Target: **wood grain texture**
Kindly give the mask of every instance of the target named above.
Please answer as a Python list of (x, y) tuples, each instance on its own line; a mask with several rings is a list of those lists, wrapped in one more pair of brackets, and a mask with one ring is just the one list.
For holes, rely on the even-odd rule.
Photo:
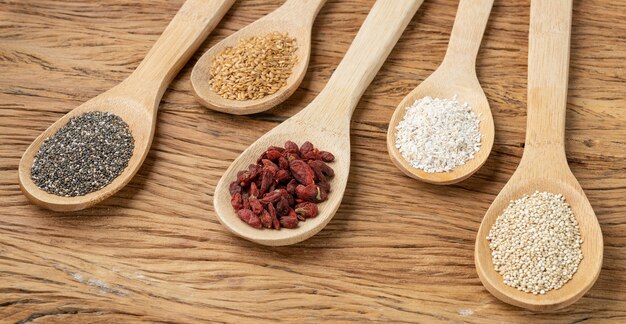
[(233, 236), (218, 223), (210, 202), (215, 185), (230, 163), (255, 139), (308, 104), (317, 95), (344, 54), (374, 1), (370, 0), (328, 1), (317, 17), (312, 37), (312, 53), (308, 72), (299, 90), (278, 108), (259, 115), (233, 116), (206, 110), (194, 100), (189, 83), (191, 67), (200, 54), (221, 39), (278, 7), (282, 1), (250, 0), (237, 2), (166, 92), (160, 108), (154, 142), (144, 164), (128, 186), (96, 207), (71, 214), (54, 213), (34, 206), (20, 193), (16, 171), (22, 152), (39, 133), (72, 108), (119, 83), (135, 69), (183, 1), (69, 1), (0, 1), (0, 316), (5, 322), (55, 322), (222, 321), (226, 322), (282, 319), (291, 321), (350, 320), (493, 323), (507, 321), (577, 322), (626, 321), (626, 104), (624, 83), (626, 79), (626, 4), (619, 0), (574, 1), (566, 138), (567, 159), (597, 214), (605, 241), (603, 269), (594, 287), (574, 305), (552, 313), (534, 313), (501, 303), (482, 287), (473, 264), (474, 238), (484, 213), (520, 162), (525, 132), (529, 0), (496, 1), (477, 60), (477, 73), (492, 108), (496, 131), (493, 151), (483, 168), (466, 181), (445, 187), (420, 183), (405, 176), (388, 160), (384, 136), (392, 112), (401, 99), (434, 70), (443, 58), (458, 2), (454, 0), (426, 0), (354, 111), (351, 133), (352, 165), (343, 203), (328, 226), (311, 239), (290, 247), (263, 247)]

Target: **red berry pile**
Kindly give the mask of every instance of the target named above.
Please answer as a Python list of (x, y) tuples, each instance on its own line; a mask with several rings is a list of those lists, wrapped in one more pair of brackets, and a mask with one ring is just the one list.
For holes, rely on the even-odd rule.
[(334, 161), (334, 155), (325, 151), (320, 151), (307, 141), (300, 146), (291, 141), (287, 141), (283, 147), (271, 146), (259, 157), (256, 164), (250, 164), (247, 170), (238, 171), (237, 179), (230, 184), (231, 204), (240, 218), (249, 225), (256, 228), (296, 228), (300, 221), (317, 216), (318, 212), (318, 203), (326, 200), (330, 191), (330, 180), (334, 175), (334, 170), (325, 163)]

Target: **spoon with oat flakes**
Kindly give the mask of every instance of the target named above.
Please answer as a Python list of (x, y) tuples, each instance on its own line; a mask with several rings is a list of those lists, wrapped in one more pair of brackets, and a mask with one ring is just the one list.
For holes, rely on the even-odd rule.
[[(389, 123), (387, 134), (387, 145), (389, 154), (392, 161), (401, 171), (410, 177), (430, 183), (444, 185), (457, 183), (467, 178), (477, 171), (486, 161), (491, 151), (494, 139), (494, 124), (489, 104), (476, 75), (475, 63), (485, 28), (487, 24), (494, 0), (461, 0), (459, 4), (447, 51), (442, 63), (432, 74), (406, 96), (397, 107)], [(473, 158), (447, 172), (438, 172), (430, 173), (412, 166), (402, 155), (396, 145), (397, 126), (402, 121), (407, 109), (417, 100), (429, 96), (433, 98), (450, 99), (457, 97), (460, 103), (468, 103), (479, 120), (479, 129), (482, 136), (480, 140), (480, 150), (476, 152)]]

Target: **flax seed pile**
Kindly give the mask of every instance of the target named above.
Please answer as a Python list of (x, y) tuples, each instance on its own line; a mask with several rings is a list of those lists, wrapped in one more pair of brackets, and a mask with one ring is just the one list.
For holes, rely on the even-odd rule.
[(236, 46), (227, 48), (214, 59), (210, 70), (211, 78), (210, 83), (213, 90), (224, 98), (238, 101), (259, 99), (275, 93), (285, 85), (297, 60), (296, 52), (297, 46), (295, 38), (289, 37), (287, 33), (272, 32), (264, 36), (252, 37), (240, 40)]
[(428, 96), (418, 100), (407, 108), (403, 119), (396, 128), (396, 137), (395, 144), (404, 159), (414, 167), (429, 173), (447, 172), (461, 165), (474, 158), (476, 152), (480, 150), (481, 134), (479, 128), (479, 120), (467, 103), (461, 104), (455, 98), (447, 99), (432, 98)]
[(511, 202), (502, 214), (498, 217), (487, 238), (490, 242), (490, 247), (492, 251), (492, 260), (495, 270), (501, 274), (505, 284), (527, 293), (542, 294), (554, 289), (558, 289), (571, 279), (583, 257), (581, 247), (582, 241), (579, 226), (569, 205), (561, 194), (537, 191), (530, 196), (526, 195)]
[(68, 197), (81, 196), (98, 190), (104, 187), (121, 174), (126, 167), (132, 155), (134, 147), (134, 140), (126, 123), (118, 116), (112, 113), (95, 111), (86, 113), (72, 118), (52, 136), (44, 141), (34, 159), (31, 171), (31, 178), (38, 187), (47, 192), (55, 195)]

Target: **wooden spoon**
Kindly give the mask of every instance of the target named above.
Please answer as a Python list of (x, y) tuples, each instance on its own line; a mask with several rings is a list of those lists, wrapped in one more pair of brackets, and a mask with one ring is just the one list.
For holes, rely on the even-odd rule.
[[(389, 154), (392, 161), (401, 171), (410, 177), (431, 183), (444, 185), (456, 183), (469, 177), (483, 165), (490, 153), (494, 139), (494, 125), (489, 104), (476, 75), (475, 66), (476, 58), (494, 0), (460, 0), (446, 55), (442, 63), (433, 74), (426, 79), (405, 97), (395, 110), (389, 125), (387, 135), (387, 145)], [(480, 121), (479, 127), (482, 135), (480, 151), (476, 153), (474, 158), (448, 172), (428, 173), (412, 166), (403, 157), (395, 145), (396, 141), (396, 127), (402, 120), (407, 109), (417, 100), (427, 96), (444, 99), (457, 96), (457, 100), (462, 103), (468, 103)]]
[[(344, 192), (350, 168), (350, 124), (351, 116), (361, 96), (376, 74), (410, 20), (421, 4), (422, 0), (412, 1), (378, 0), (374, 5), (345, 56), (323, 90), (307, 107), (260, 138), (249, 147), (233, 162), (217, 184), (214, 197), (214, 206), (219, 220), (224, 226), (237, 235), (249, 240), (266, 245), (286, 245), (303, 241), (320, 231), (332, 218), (340, 205)], [(308, 140), (321, 150), (325, 150), (334, 154), (336, 158), (330, 165), (335, 171), (328, 200), (319, 205), (319, 215), (300, 223), (298, 228), (274, 230), (266, 229), (260, 230), (251, 227), (239, 219), (230, 203), (229, 185), (235, 178), (239, 170), (247, 169), (248, 164), (254, 163), (259, 155), (272, 145), (281, 145), (288, 140), (292, 140), (299, 145)]]
[[(519, 166), (516, 171), (497, 197), (487, 212), (478, 231), (475, 249), (475, 262), (479, 276), (484, 286), (496, 297), (507, 303), (533, 310), (554, 310), (570, 305), (584, 295), (591, 287), (598, 277), (601, 268), (603, 256), (603, 240), (601, 230), (593, 210), (579, 184), (567, 164), (564, 146), (565, 119), (567, 99), (572, 0), (555, 1), (551, 0), (532, 0), (531, 5), (531, 17), (529, 38), (528, 97), (527, 129), (525, 150)], [(559, 289), (550, 291), (543, 295), (535, 295), (523, 292), (504, 284), (502, 276), (494, 270), (489, 242), (486, 238), (493, 224), (510, 201), (538, 190), (562, 194), (570, 205), (579, 224), (583, 242), (582, 247), (583, 259), (572, 279)]]
[[(19, 165), (19, 180), (22, 191), (33, 202), (43, 207), (58, 211), (75, 211), (89, 207), (112, 195), (126, 185), (138, 170), (148, 153), (155, 130), (157, 109), (161, 98), (168, 85), (194, 52), (222, 18), (235, 0), (188, 0), (183, 5), (144, 59), (133, 73), (120, 84), (75, 108), (52, 125), (38, 137), (34, 141), (27, 149), (23, 155)], [(91, 111), (99, 111), (110, 112), (119, 116), (128, 124), (134, 138), (134, 151), (126, 169), (115, 179), (101, 190), (77, 197), (63, 197), (47, 193), (35, 185), (31, 178), (31, 166), (42, 142), (67, 123), (70, 118)]]
[[(287, 99), (297, 89), (304, 77), (308, 66), (311, 48), (311, 32), (314, 20), (326, 0), (287, 0), (283, 5), (274, 11), (226, 38), (208, 50), (198, 61), (192, 70), (191, 79), (193, 90), (199, 102), (208, 108), (227, 113), (241, 115), (256, 113), (270, 109)], [(257, 36), (263, 36), (273, 32), (287, 32), (289, 36), (295, 38), (298, 46), (296, 53), (298, 59), (286, 84), (275, 93), (259, 99), (240, 101), (227, 99), (214, 92), (210, 84), (210, 70), (215, 57), (228, 47), (234, 47), (242, 39)]]

